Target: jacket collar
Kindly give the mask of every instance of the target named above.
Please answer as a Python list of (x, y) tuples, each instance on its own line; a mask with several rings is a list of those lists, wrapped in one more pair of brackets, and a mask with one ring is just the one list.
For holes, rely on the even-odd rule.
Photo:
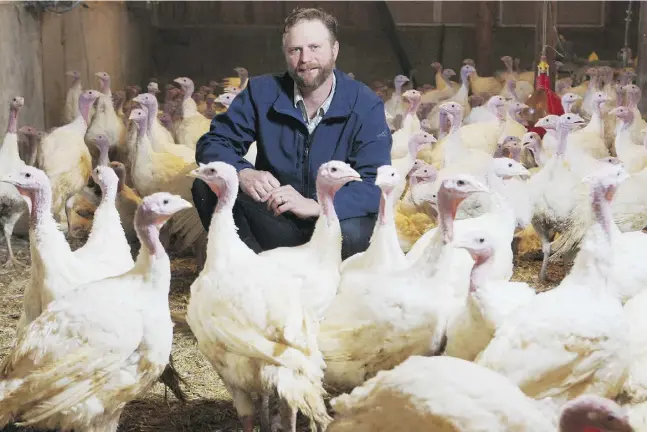
[[(348, 95), (353, 92), (349, 88), (348, 82), (350, 78), (345, 77), (343, 73), (335, 68), (333, 71), (336, 81), (334, 94), (329, 108), (323, 116), (323, 120), (334, 118), (345, 118), (351, 115), (352, 109), (352, 105)], [(294, 98), (294, 81), (286, 71), (283, 75), (278, 78), (280, 85), (279, 95), (272, 105), (274, 110), (282, 114), (290, 116), (296, 119), (305, 125), (299, 108), (295, 107)]]
[[(329, 109), (336, 90), (336, 77), (334, 73), (332, 75), (333, 81), (330, 93), (324, 101), (317, 111), (318, 113), (322, 112), (322, 117)], [(305, 109), (305, 105), (303, 97), (295, 82), (293, 86), (294, 102), (294, 106), (304, 111)], [(299, 106), (299, 102), (301, 102), (301, 106)]]

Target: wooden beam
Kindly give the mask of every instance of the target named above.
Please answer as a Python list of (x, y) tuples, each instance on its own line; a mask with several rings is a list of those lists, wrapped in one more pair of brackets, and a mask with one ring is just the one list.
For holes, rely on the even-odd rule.
[[(378, 14), (382, 17), (382, 26), (384, 29), (391, 44), (393, 50), (397, 58), (404, 75), (409, 76), (411, 75), (412, 66), (397, 32), (397, 27), (386, 1), (380, 1), (375, 3), (378, 10)], [(412, 88), (417, 88), (415, 74), (411, 79)]]
[(495, 8), (495, 1), (479, 1), (477, 5), (477, 19), (475, 31), (475, 42), (477, 49), (477, 53), (476, 64), (480, 76), (492, 76), (492, 51)]
[(638, 57), (637, 74), (637, 84), (641, 89), (643, 96), (640, 101), (638, 109), (643, 113), (645, 113), (647, 108), (647, 98), (646, 94), (647, 88), (647, 4), (640, 2), (639, 9), (638, 35), (637, 52)]
[[(556, 47), (557, 43), (557, 1), (553, 0), (551, 1), (541, 1), (535, 3), (536, 7), (535, 46), (535, 54), (534, 71), (536, 77), (537, 69), (537, 63), (543, 47), (542, 35), (543, 27), (543, 9), (544, 3), (548, 3), (546, 44), (550, 47)], [(555, 51), (551, 48), (546, 48), (546, 57), (549, 68), (550, 82), (553, 91), (554, 89), (556, 77), (555, 56)]]

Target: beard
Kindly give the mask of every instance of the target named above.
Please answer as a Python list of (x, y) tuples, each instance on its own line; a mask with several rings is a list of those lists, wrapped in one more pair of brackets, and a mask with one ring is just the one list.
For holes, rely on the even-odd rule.
[(329, 63), (324, 65), (312, 64), (303, 65), (304, 71), (299, 71), (298, 69), (294, 69), (288, 66), (288, 73), (295, 82), (299, 89), (310, 90), (314, 90), (321, 86), (333, 72), (334, 66), (334, 60), (331, 59)]

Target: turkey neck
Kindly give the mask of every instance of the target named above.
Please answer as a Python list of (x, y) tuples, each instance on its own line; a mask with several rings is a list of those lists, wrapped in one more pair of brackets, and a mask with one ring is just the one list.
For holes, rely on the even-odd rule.
[(185, 94), (184, 95), (183, 102), (189, 100), (187, 99), (192, 99), (192, 95), (194, 91), (194, 85), (192, 84), (186, 84)]
[(236, 178), (226, 183), (220, 184), (209, 184), (210, 189), (217, 195), (218, 201), (216, 206), (209, 226), (206, 259), (205, 266), (215, 270), (230, 271), (231, 265), (239, 265), (241, 258), (241, 254), (252, 255), (258, 255), (253, 251), (243, 242), (238, 234), (233, 215), (233, 210), (239, 185), (238, 179)]
[(597, 222), (605, 233), (609, 242), (611, 241), (613, 218), (610, 203), (615, 192), (615, 187), (609, 186), (611, 187), (605, 188), (600, 186), (594, 188), (592, 192), (592, 208)]
[(146, 119), (138, 119), (136, 122), (138, 126), (139, 130), (138, 135), (138, 139), (143, 139), (144, 137), (148, 137), (148, 135), (150, 131), (148, 127), (148, 120)]
[(469, 73), (467, 72), (463, 72), (462, 70), (461, 75), (461, 90), (466, 91), (470, 90), (469, 89)]
[(408, 115), (415, 115), (420, 105), (421, 101), (421, 99), (417, 99), (409, 102), (409, 106), (407, 112)]
[(88, 119), (90, 107), (90, 102), (86, 100), (82, 100), (79, 104), (79, 113), (81, 116), (83, 120), (83, 122), (87, 129), (88, 122)]
[(8, 122), (7, 133), (11, 133), (16, 134), (17, 132), (18, 112), (18, 108), (13, 106), (10, 109), (9, 117)]
[(381, 191), (381, 197), (378, 218), (378, 223), (382, 225), (386, 225), (394, 222), (394, 209), (393, 211), (394, 203), (393, 190), (386, 188)]
[(508, 87), (508, 89), (515, 101), (519, 101), (519, 98), (516, 92), (516, 83), (514, 83)]
[(448, 76), (447, 77), (444, 73), (442, 74), (441, 75), (443, 80), (448, 87), (451, 87), (451, 82)]
[(504, 106), (495, 106), (494, 108), (494, 112), (498, 122), (500, 123), (505, 122), (505, 120), (506, 110)]
[(601, 84), (599, 77), (595, 75), (591, 77), (591, 81), (590, 86), (594, 92), (597, 91), (598, 91), (601, 89), (600, 82)]
[(457, 133), (459, 131), (462, 121), (462, 114), (460, 113), (447, 113), (451, 125), (449, 130), (449, 134)]
[(414, 163), (418, 152), (418, 146), (419, 144), (418, 139), (419, 138), (414, 135), (409, 138), (408, 145), (408, 155)]
[(567, 140), (569, 129), (562, 125), (558, 125), (556, 132), (558, 144), (557, 146), (556, 153), (559, 156), (563, 157), (565, 154), (567, 144)]
[(248, 74), (243, 73), (240, 77), (240, 87), (242, 90), (245, 86), (248, 80)]
[(137, 234), (142, 246), (137, 261), (139, 261), (148, 257), (146, 256), (158, 258), (168, 258), (165, 250), (159, 239), (160, 230), (163, 223), (158, 223), (154, 220), (153, 216), (142, 210), (141, 205), (135, 216), (135, 227)]
[(488, 279), (488, 276), (493, 263), (492, 256), (492, 252), (491, 250), (484, 254), (472, 255), (472, 257), (475, 262), (471, 271), (470, 278), (470, 285), (469, 292), (474, 293), (484, 286)]
[(108, 149), (106, 145), (102, 144), (100, 144), (99, 146), (98, 144), (99, 151), (99, 155), (97, 164), (100, 166), (108, 166), (110, 161), (109, 158)]
[(574, 104), (574, 102), (570, 101), (562, 101), (562, 103), (564, 110), (565, 113), (571, 113), (572, 111), (572, 107)]
[(116, 183), (110, 182), (101, 184), (102, 196), (101, 202), (99, 206), (102, 207), (106, 205), (115, 205), (116, 198), (118, 191), (118, 186), (119, 180), (118, 182), (118, 178)]
[(438, 192), (437, 197), (439, 216), (439, 226), (442, 236), (443, 244), (449, 244), (453, 239), (453, 226), (458, 206), (462, 200), (457, 200), (452, 198), (448, 190), (442, 185)]
[(488, 195), (491, 206), (490, 213), (496, 213), (502, 220), (514, 220), (515, 214), (506, 197), (506, 193), (508, 190), (502, 178), (497, 175), (491, 168), (485, 175), (487, 185), (491, 191)]
[(602, 106), (604, 103), (604, 101), (601, 101), (594, 104), (592, 116), (590, 123), (591, 123), (599, 125), (600, 137), (604, 139), (605, 135), (604, 130), (604, 122), (602, 122), (601, 117)]
[(110, 78), (106, 79), (102, 79), (102, 83), (100, 91), (105, 95), (111, 97), (112, 95), (110, 85)]
[(30, 224), (32, 229), (36, 231), (40, 231), (44, 225), (50, 220), (53, 222), (50, 211), (52, 203), (52, 193), (50, 187), (46, 187), (32, 191), (24, 191), (19, 189), (21, 195), (28, 197), (31, 202)]
[(627, 93), (626, 100), (627, 98), (627, 106), (631, 111), (632, 109), (636, 108), (640, 98), (639, 98), (637, 94), (631, 93)]
[(395, 83), (394, 86), (394, 92), (397, 98), (400, 98), (402, 94), (402, 90), (403, 84), (401, 83)]
[(322, 209), (322, 213), (326, 220), (327, 224), (330, 228), (333, 224), (338, 224), (339, 222), (335, 209), (334, 204), (334, 196), (337, 192), (338, 188), (326, 185), (320, 185), (317, 189), (317, 197)]
[(157, 115), (158, 110), (158, 106), (157, 99), (153, 96), (150, 101), (147, 105), (148, 111), (147, 118), (147, 122), (148, 130), (152, 132), (154, 125), (154, 121)]
[(630, 128), (633, 123), (634, 119), (632, 111), (628, 111), (626, 117), (621, 119), (620, 131), (626, 131)]
[[(439, 138), (441, 138), (448, 134), (449, 130), (448, 131), (447, 124), (449, 119), (448, 114), (446, 111), (441, 110), (439, 114)], [(451, 129), (451, 121), (449, 121), (450, 127)]]

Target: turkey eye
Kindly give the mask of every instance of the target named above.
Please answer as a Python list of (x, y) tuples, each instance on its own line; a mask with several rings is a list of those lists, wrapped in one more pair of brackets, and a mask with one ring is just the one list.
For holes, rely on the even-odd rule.
[(331, 172), (336, 172), (337, 170), (337, 168), (333, 167), (332, 169), (331, 167)]
[(462, 186), (466, 183), (462, 180), (460, 180), (456, 183), (460, 186)]
[(213, 173), (211, 174), (215, 173), (215, 169), (213, 168), (211, 168), (210, 171), (210, 173)]
[(508, 163), (510, 164), (507, 166), (512, 167), (512, 163)]
[(484, 241), (484, 238), (480, 238), (479, 241), (481, 243), (485, 242)]
[(394, 177), (395, 173), (392, 173), (391, 176)]
[(169, 201), (170, 200), (166, 199), (163, 201), (163, 205), (164, 203), (165, 205), (169, 203)]
[(25, 176), (25, 177), (30, 178), (31, 176), (31, 174), (30, 173), (26, 173)]

